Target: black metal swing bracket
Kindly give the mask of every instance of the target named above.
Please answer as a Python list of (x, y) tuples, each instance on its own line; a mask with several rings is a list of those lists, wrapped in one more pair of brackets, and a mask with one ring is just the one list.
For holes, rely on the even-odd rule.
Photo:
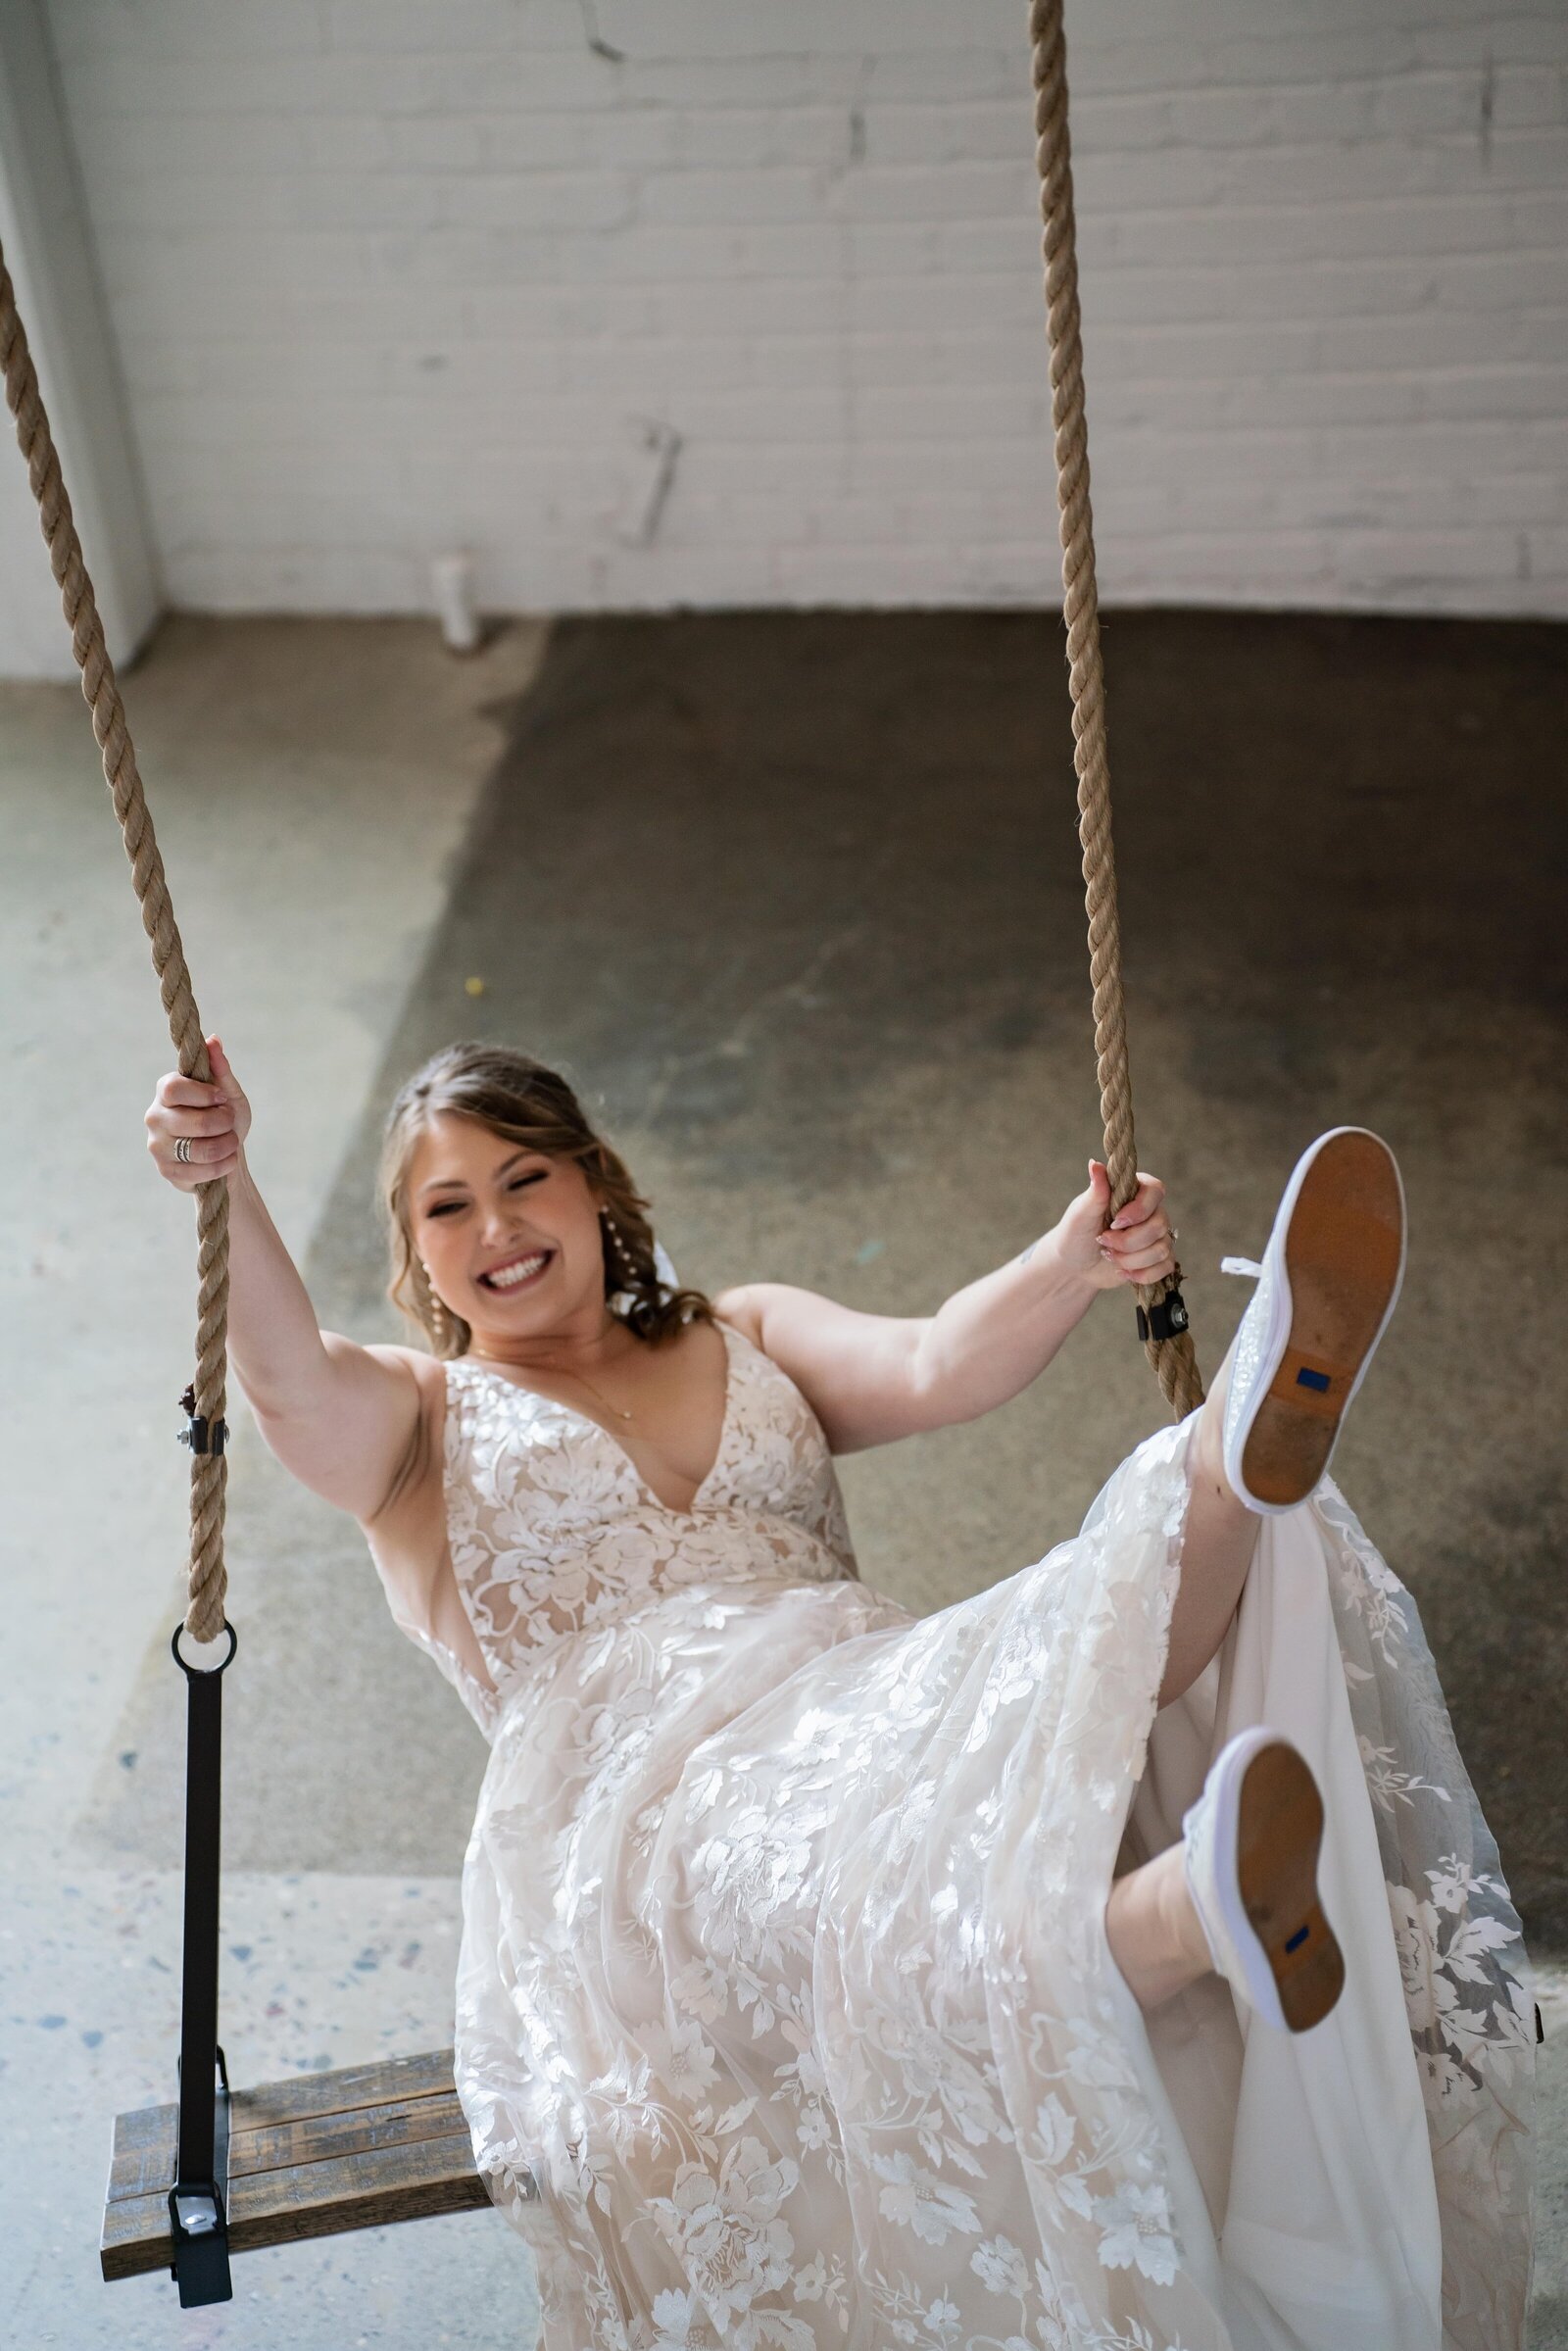
[(171, 1649), (187, 1683), (187, 1771), (182, 1985), (175, 2177), (169, 2193), (172, 2268), (182, 2309), (232, 2299), (228, 2236), (229, 2087), (224, 2055), (217, 2037), (219, 1965), (221, 1681), (237, 1649), (237, 1636), (225, 1618), (227, 1652), (214, 1668), (191, 1665), (180, 1648), (183, 1625), (175, 1627)]
[[(227, 2216), (229, 2132), (229, 2085), (223, 2049), (218, 2045), (212, 2093), (211, 2179), (187, 2175), (182, 2136), (176, 2151), (175, 2180), (169, 2193), (172, 2253), (171, 2274), (178, 2285), (180, 2306), (187, 2309), (232, 2298)], [(179, 2064), (181, 2121), (184, 2113), (183, 2060)]]

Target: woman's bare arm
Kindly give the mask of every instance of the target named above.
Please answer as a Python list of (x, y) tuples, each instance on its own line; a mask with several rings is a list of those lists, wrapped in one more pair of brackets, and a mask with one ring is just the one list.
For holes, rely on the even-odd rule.
[[(368, 1523), (397, 1491), (418, 1449), (422, 1396), (413, 1350), (364, 1347), (320, 1329), (306, 1288), (248, 1170), (243, 1149), (251, 1111), (217, 1039), (208, 1040), (215, 1081), (210, 1087), (175, 1074), (163, 1078), (147, 1117), (149, 1148), (161, 1174), (181, 1191), (222, 1175), (229, 1191), (229, 1360), (271, 1450), (290, 1472), (313, 1491)], [(189, 1137), (190, 1161), (175, 1160), (174, 1140)]]
[(1158, 1279), (1174, 1265), (1161, 1183), (1149, 1176), (1109, 1232), (1102, 1229), (1110, 1190), (1102, 1165), (1091, 1162), (1091, 1184), (1053, 1230), (1008, 1263), (958, 1291), (929, 1317), (889, 1317), (859, 1312), (814, 1294), (781, 1285), (758, 1284), (727, 1292), (714, 1302), (721, 1317), (735, 1324), (795, 1380), (818, 1416), (834, 1453), (850, 1452), (978, 1417), (1019, 1394), (1046, 1368), (1101, 1290)]

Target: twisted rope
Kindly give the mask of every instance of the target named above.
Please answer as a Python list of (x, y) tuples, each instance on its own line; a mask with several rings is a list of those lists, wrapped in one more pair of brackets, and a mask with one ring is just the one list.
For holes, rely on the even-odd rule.
[[(122, 705), (23, 325), (18, 315), (13, 284), (0, 250), (0, 365), (62, 603), (114, 806), (120, 821), (180, 1071), (205, 1083), (212, 1079), (208, 1053)], [(225, 1409), (227, 1281), (227, 1184), (222, 1179), (197, 1186), (198, 1298), (194, 1409), (215, 1430)], [(191, 1524), (186, 1628), (196, 1641), (211, 1641), (222, 1629), (226, 1582), (223, 1555), (226, 1460), (221, 1453), (192, 1454)]]
[[(1121, 967), (1102, 655), (1100, 642), (1076, 261), (1062, 0), (1032, 0), (1030, 15), (1037, 146), (1065, 617), (1098, 1073), (1113, 1215), (1137, 1190), (1137, 1164)], [(1150, 1339), (1145, 1347), (1174, 1416), (1180, 1418), (1202, 1402), (1203, 1391), (1191, 1337), (1185, 1332), (1166, 1340)], [(1147, 1309), (1175, 1290), (1179, 1276), (1137, 1289), (1138, 1301)]]

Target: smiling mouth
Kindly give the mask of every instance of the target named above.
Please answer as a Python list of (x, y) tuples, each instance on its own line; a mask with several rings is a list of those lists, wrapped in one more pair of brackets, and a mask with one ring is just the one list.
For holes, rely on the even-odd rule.
[(538, 1249), (506, 1261), (479, 1274), (476, 1278), (478, 1285), (497, 1295), (509, 1295), (528, 1286), (540, 1276), (552, 1260), (555, 1252), (550, 1249)]

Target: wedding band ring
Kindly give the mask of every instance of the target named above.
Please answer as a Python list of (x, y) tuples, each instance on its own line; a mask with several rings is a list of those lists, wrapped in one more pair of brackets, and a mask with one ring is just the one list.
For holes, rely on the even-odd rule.
[(191, 1138), (181, 1135), (175, 1139), (174, 1153), (176, 1160), (182, 1164), (189, 1164), (191, 1160)]

